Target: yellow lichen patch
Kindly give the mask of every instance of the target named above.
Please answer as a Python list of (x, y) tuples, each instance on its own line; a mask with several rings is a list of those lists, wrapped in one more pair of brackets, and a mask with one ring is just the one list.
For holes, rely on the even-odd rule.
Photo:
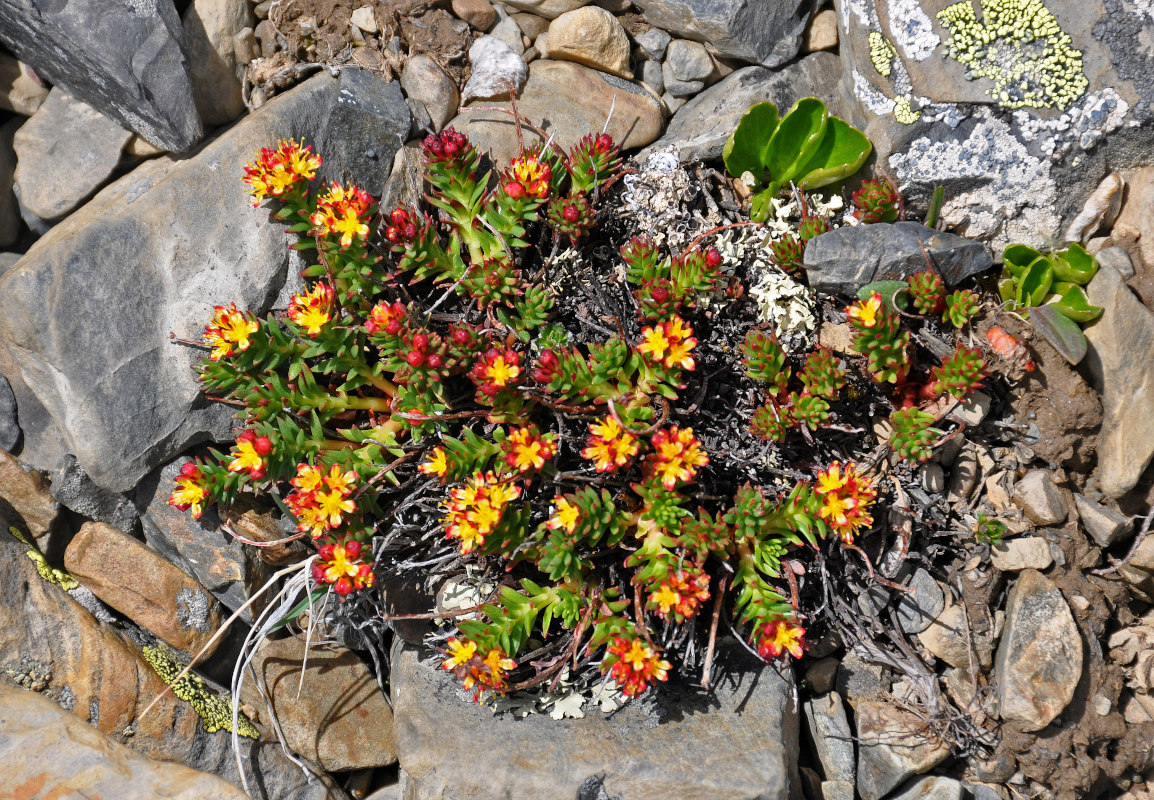
[(965, 67), (967, 79), (988, 78), (995, 84), (987, 93), (1000, 106), (1012, 109), (1025, 107), (1066, 109), (1086, 92), (1089, 82), (1083, 71), (1082, 52), (1070, 47), (1072, 40), (1061, 28), (1054, 16), (1040, 0), (985, 0), (982, 4), (982, 21), (978, 19), (970, 0), (963, 0), (940, 11), (936, 17), (950, 30), (950, 38), (946, 43), (949, 55)]
[(921, 116), (921, 111), (912, 109), (910, 96), (904, 95), (895, 99), (894, 117), (900, 124), (912, 124), (917, 121)]
[(884, 77), (890, 77), (892, 70), (892, 60), (898, 56), (896, 49), (893, 44), (880, 33), (875, 31), (869, 33), (868, 38), (870, 59), (876, 71)]
[[(202, 720), (206, 731), (211, 733), (221, 730), (233, 731), (231, 702), (226, 698), (218, 695), (208, 688), (200, 677), (190, 672), (175, 683), (171, 683), (184, 667), (166, 646), (159, 645), (155, 647), (146, 646), (141, 649), (144, 658), (162, 679), (171, 686), (174, 694), (191, 705)], [(243, 713), (238, 716), (238, 735), (260, 740), (260, 733)]]
[(32, 560), (39, 575), (47, 582), (59, 585), (62, 589), (69, 591), (80, 587), (79, 582), (67, 572), (51, 566), (44, 555), (38, 549), (35, 542), (24, 535), (15, 527), (9, 526), (8, 531), (20, 541), (31, 548), (25, 553), (28, 558)]

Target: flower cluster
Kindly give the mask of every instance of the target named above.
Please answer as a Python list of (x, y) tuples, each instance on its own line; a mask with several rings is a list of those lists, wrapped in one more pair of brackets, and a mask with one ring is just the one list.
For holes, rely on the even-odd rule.
[(245, 473), (254, 481), (258, 481), (264, 478), (267, 472), (267, 456), (272, 452), (272, 443), (268, 436), (259, 436), (251, 430), (245, 430), (238, 436), (231, 455), (231, 460), (228, 465), (228, 472)]
[(633, 697), (644, 692), (653, 681), (666, 681), (671, 664), (662, 659), (654, 647), (642, 641), (640, 637), (634, 636), (630, 638), (618, 635), (607, 647), (608, 656), (603, 664), (603, 670), (607, 669), (610, 676), (617, 684), (626, 696)]
[(311, 337), (316, 337), (327, 323), (331, 321), (335, 296), (333, 288), (325, 283), (316, 283), (311, 290), (293, 295), (287, 312), (289, 319)]
[(590, 436), (581, 454), (585, 458), (593, 461), (596, 471), (600, 473), (611, 472), (627, 467), (640, 450), (640, 443), (638, 437), (624, 428), (612, 414), (599, 421), (589, 425)]
[(299, 532), (308, 532), (315, 539), (329, 531), (339, 528), (348, 516), (356, 511), (356, 503), (351, 496), (358, 482), (356, 473), (350, 470), (343, 470), (335, 464), (330, 467), (327, 474), (321, 469), (308, 464), (298, 464), (296, 477), (290, 481), (295, 490), (286, 498), (286, 504), (297, 518)]
[(839, 462), (834, 462), (828, 469), (818, 474), (816, 491), (821, 500), (819, 515), (846, 543), (852, 543), (857, 532), (872, 525), (873, 519), (868, 510), (877, 494), (856, 471), (856, 465), (849, 464), (842, 468)]
[(541, 200), (549, 196), (552, 173), (549, 165), (541, 161), (535, 155), (527, 155), (513, 159), (506, 175), (506, 180), (503, 187), (506, 194), (513, 199), (521, 199), (527, 197)]
[(460, 541), (460, 551), (466, 555), (483, 546), (487, 537), (492, 534), (500, 523), (507, 506), (521, 495), (521, 489), (510, 481), (502, 480), (492, 472), (474, 474), (463, 486), (452, 490), (445, 504), (446, 514), (444, 521), (446, 537)]
[(206, 492), (202, 482), (204, 477), (198, 465), (193, 462), (187, 462), (182, 467), (175, 482), (176, 485), (167, 502), (182, 511), (191, 510), (194, 518), (199, 520), (202, 515)]
[(248, 350), (252, 337), (259, 329), (259, 324), (252, 315), (237, 309), (236, 304), (232, 303), (227, 307), (215, 305), (212, 320), (205, 328), (204, 341), (212, 348), (210, 358), (214, 361), (229, 357), (235, 352)]
[(693, 331), (680, 316), (675, 316), (653, 327), (645, 327), (642, 332), (642, 340), (637, 348), (651, 363), (660, 364), (669, 369), (678, 368), (692, 370), (695, 364), (692, 352), (698, 342), (693, 336)]
[(535, 472), (543, 469), (547, 461), (553, 458), (557, 451), (555, 434), (541, 434), (535, 426), (519, 427), (510, 432), (503, 443), (506, 464), (518, 473)]
[(310, 233), (315, 236), (339, 235), (340, 248), (349, 248), (355, 239), (365, 242), (369, 233), (368, 221), (374, 204), (370, 194), (354, 186), (345, 187), (334, 181), (326, 193), (318, 197), (316, 211), (309, 217), (313, 228)]
[(692, 481), (699, 469), (709, 463), (708, 455), (702, 449), (691, 428), (680, 429), (677, 425), (655, 432), (651, 440), (653, 451), (649, 456), (646, 465), (649, 473), (657, 478), (665, 489), (672, 490), (677, 484)]
[(709, 575), (699, 570), (678, 570), (669, 574), (649, 595), (648, 607), (663, 618), (673, 617), (678, 623), (695, 615), (702, 604), (710, 598), (709, 585)]
[(796, 659), (801, 658), (807, 646), (804, 639), (805, 629), (793, 619), (785, 618), (780, 618), (765, 624), (756, 634), (754, 638), (758, 653), (763, 659), (778, 658), (787, 653)]
[(320, 157), (312, 153), (311, 146), (301, 146), (293, 139), (279, 141), (277, 149), (261, 148), (255, 161), (246, 165), (244, 181), (249, 187), (248, 191), (252, 196), (252, 205), (257, 206), (268, 197), (281, 198), (299, 186), (313, 180), (322, 162)]
[(515, 350), (491, 348), (475, 363), (470, 375), (477, 387), (478, 395), (490, 398), (502, 391), (515, 387), (521, 375), (520, 356)]
[(518, 665), (499, 648), (492, 648), (483, 654), (479, 652), (477, 644), (472, 641), (463, 641), (454, 637), (448, 640), (446, 656), (442, 664), (443, 669), (454, 673), (461, 681), (465, 689), (474, 691), (473, 701), (477, 701), (483, 691), (491, 691), (500, 694), (507, 690), (507, 673)]
[(342, 544), (327, 543), (318, 548), (318, 562), (313, 566), (312, 573), (315, 582), (323, 584), (331, 584), (335, 592), (343, 598), (354, 591), (371, 587), (374, 583), (374, 576), (371, 565), (362, 561), (364, 549), (360, 542), (352, 540)]

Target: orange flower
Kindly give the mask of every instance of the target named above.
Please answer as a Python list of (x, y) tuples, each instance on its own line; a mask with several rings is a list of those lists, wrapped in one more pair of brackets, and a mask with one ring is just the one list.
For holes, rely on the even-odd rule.
[(835, 462), (826, 470), (817, 474), (816, 492), (823, 502), (818, 514), (846, 543), (852, 543), (856, 532), (873, 524), (873, 520), (868, 510), (877, 494), (857, 474), (855, 464), (847, 464), (843, 470), (839, 462)]
[(695, 368), (695, 362), (691, 354), (698, 342), (693, 336), (693, 331), (679, 315), (674, 317), (653, 327), (645, 327), (642, 332), (642, 341), (636, 349), (653, 364), (662, 365), (668, 369), (678, 368), (691, 370)]
[(626, 696), (633, 697), (645, 691), (652, 681), (666, 681), (671, 664), (661, 659), (656, 651), (636, 636), (630, 639), (618, 635), (606, 649), (612, 658), (606, 661), (612, 661), (609, 671), (610, 676), (618, 685)]
[(232, 355), (234, 351), (246, 351), (251, 343), (250, 338), (259, 328), (258, 322), (246, 312), (239, 311), (234, 303), (227, 307), (215, 306), (212, 321), (205, 328), (204, 341), (213, 347), (210, 357), (213, 362)]
[(449, 470), (449, 465), (446, 452), (443, 446), (438, 446), (429, 454), (429, 460), (419, 466), (417, 471), (427, 475), (434, 475), (444, 480)]
[(499, 648), (493, 648), (481, 655), (478, 651), (478, 645), (472, 641), (461, 641), (454, 637), (447, 642), (448, 651), (441, 667), (457, 675), (465, 689), (474, 689), (474, 701), (478, 700), (482, 691), (492, 691), (503, 694), (507, 687), (507, 672), (518, 665)]
[(499, 480), (493, 472), (477, 472), (461, 487), (451, 490), (445, 505), (447, 513), (443, 521), (447, 538), (460, 540), (461, 552), (467, 554), (483, 545), (486, 537), (492, 533), (500, 522), (508, 503), (520, 497), (520, 488), (506, 481)]
[(250, 477), (254, 480), (260, 480), (265, 476), (267, 468), (265, 457), (272, 451), (271, 440), (265, 436), (258, 437), (253, 431), (246, 430), (237, 439), (232, 454), (232, 460), (227, 467), (229, 472), (248, 472)]
[(807, 646), (804, 639), (805, 631), (803, 627), (790, 619), (781, 618), (766, 624), (761, 630), (756, 642), (759, 655), (766, 660), (779, 657), (784, 653), (788, 653), (795, 658), (801, 658)]
[(348, 248), (355, 237), (365, 242), (369, 233), (368, 219), (373, 200), (367, 192), (354, 186), (343, 187), (338, 182), (333, 182), (326, 193), (318, 198), (317, 209), (309, 219), (314, 228), (309, 232), (315, 236), (340, 235), (340, 248)]
[(550, 182), (552, 178), (552, 174), (550, 166), (532, 155), (526, 155), (512, 160), (507, 176), (505, 187), (506, 194), (515, 199), (526, 196), (541, 199), (546, 198), (550, 192)]
[(847, 310), (848, 316), (852, 322), (862, 328), (874, 328), (884, 314), (881, 294), (874, 292), (868, 300), (864, 300), (850, 306)]
[(308, 532), (315, 540), (330, 529), (340, 527), (346, 516), (355, 512), (356, 504), (349, 496), (353, 491), (358, 477), (355, 471), (344, 471), (337, 465), (331, 465), (328, 473), (307, 464), (299, 464), (297, 470), (297, 477), (290, 481), (296, 490), (285, 499), (286, 504), (297, 518), (299, 532)]
[(398, 335), (402, 330), (407, 317), (406, 309), (401, 303), (397, 302), (390, 304), (380, 301), (371, 309), (368, 320), (365, 324), (366, 331), (370, 334), (385, 333), (391, 335)]
[(317, 283), (310, 292), (293, 295), (287, 313), (292, 322), (304, 329), (310, 337), (315, 337), (332, 318), (332, 308), (334, 300), (334, 291), (332, 287), (323, 283)]
[(318, 549), (319, 562), (313, 566), (313, 578), (319, 583), (332, 584), (335, 592), (342, 597), (356, 590), (372, 587), (374, 580), (371, 564), (359, 562), (364, 550), (361, 543), (356, 541), (350, 541), (344, 544), (325, 544)]
[(612, 472), (627, 465), (640, 450), (640, 445), (637, 437), (623, 428), (614, 416), (608, 415), (599, 422), (590, 424), (589, 428), (591, 435), (581, 455), (585, 458), (593, 461), (597, 472)]
[(320, 156), (312, 155), (311, 146), (300, 147), (294, 139), (280, 140), (276, 149), (263, 148), (258, 152), (255, 162), (245, 166), (243, 181), (249, 185), (248, 192), (253, 196), (252, 204), (256, 206), (267, 197), (280, 197), (294, 188), (298, 183), (311, 181), (322, 162)]
[(540, 470), (556, 453), (555, 436), (551, 434), (541, 435), (535, 427), (521, 427), (510, 432), (503, 444), (506, 462), (509, 466), (522, 473)]
[(475, 363), (470, 375), (481, 394), (492, 397), (502, 390), (516, 384), (521, 372), (518, 353), (512, 350), (498, 350), (492, 347)]
[(694, 571), (678, 570), (668, 575), (649, 596), (648, 606), (665, 619), (672, 613), (678, 623), (695, 615), (702, 604), (709, 599), (709, 576), (695, 566)]
[(694, 478), (699, 468), (709, 464), (708, 455), (703, 451), (691, 428), (681, 429), (675, 426), (656, 432), (650, 441), (654, 451), (649, 457), (648, 466), (651, 474), (659, 477), (664, 488), (671, 490), (680, 482), (688, 482)]
[(573, 533), (580, 518), (580, 507), (571, 503), (565, 496), (557, 496), (554, 500), (554, 512), (545, 524), (546, 528), (552, 530), (565, 530), (569, 535)]

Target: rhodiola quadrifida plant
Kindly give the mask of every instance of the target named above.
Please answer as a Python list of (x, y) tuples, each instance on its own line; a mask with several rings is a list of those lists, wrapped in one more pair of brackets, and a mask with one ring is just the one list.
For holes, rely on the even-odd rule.
[[(475, 698), (574, 676), (604, 674), (630, 697), (677, 673), (708, 676), (716, 638), (731, 632), (764, 659), (802, 656), (817, 599), (806, 567), (876, 529), (885, 490), (859, 458), (872, 448), (859, 433), (865, 392), (899, 413), (894, 451), (911, 462), (927, 459), (938, 433), (934, 413), (908, 411), (916, 402), (971, 391), (984, 375), (981, 354), (962, 350), (939, 365), (917, 363), (904, 321), (875, 295), (848, 308), (859, 355), (845, 357), (825, 348), (787, 354), (741, 287), (743, 265), (709, 245), (710, 230), (683, 252), (671, 252), (614, 224), (611, 202), (624, 170), (618, 147), (608, 135), (588, 135), (567, 151), (552, 145), (525, 146), (505, 169), (486, 169), (467, 136), (450, 129), (424, 139), (426, 207), (382, 209), (357, 185), (316, 185), (321, 155), (289, 140), (260, 151), (243, 176), (255, 204), (266, 204), (312, 262), (286, 310), (261, 317), (230, 304), (216, 307), (205, 329), (198, 371), (206, 394), (238, 406), (236, 441), (185, 464), (168, 502), (198, 516), (208, 504), (227, 507), (243, 495), (269, 496), (315, 549), (311, 578), (338, 601), (335, 613), (385, 613), (384, 583), (397, 574), (414, 575), (431, 590), (449, 578), (469, 581), (481, 595), (476, 607), (445, 616), (453, 628), (428, 640)], [(925, 278), (918, 280), (919, 311), (941, 316), (947, 302)]]

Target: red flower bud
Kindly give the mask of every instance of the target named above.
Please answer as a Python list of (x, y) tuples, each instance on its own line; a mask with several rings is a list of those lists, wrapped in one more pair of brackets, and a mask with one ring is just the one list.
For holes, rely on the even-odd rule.
[(413, 239), (416, 237), (418, 230), (416, 225), (410, 222), (404, 226), (404, 235), (406, 239)]
[(714, 247), (710, 247), (705, 252), (705, 261), (708, 266), (712, 268), (718, 267), (722, 261), (722, 257), (719, 251)]
[(254, 449), (260, 456), (267, 456), (272, 450), (272, 444), (270, 439), (266, 436), (260, 436), (254, 440)]
[(388, 226), (385, 233), (385, 237), (389, 242), (397, 243), (400, 237), (400, 232), (398, 228), (393, 226)]
[(318, 550), (318, 554), (321, 560), (327, 561), (331, 561), (335, 554), (335, 545), (330, 543), (319, 546)]
[(511, 180), (504, 185), (504, 191), (511, 199), (520, 199), (524, 197), (526, 193), (525, 187), (521, 184)]
[(462, 327), (454, 328), (451, 334), (454, 342), (459, 345), (463, 346), (469, 344), (472, 339), (472, 335), (468, 329)]
[(332, 585), (334, 590), (339, 596), (344, 597), (351, 593), (354, 589), (353, 584), (347, 576), (343, 576), (336, 581), (336, 583)]
[(576, 206), (572, 205), (566, 205), (563, 209), (562, 215), (567, 222), (574, 223), (579, 219), (580, 213)]
[(608, 150), (613, 148), (614, 144), (612, 137), (605, 133), (603, 133), (597, 136), (596, 143), (597, 148), (601, 150)]
[(442, 357), (437, 352), (429, 355), (427, 360), (428, 366), (432, 369), (439, 369), (443, 363)]
[(312, 568), (312, 576), (314, 581), (318, 583), (322, 583), (326, 582), (325, 569), (323, 565), (319, 564), (315, 564)]
[(669, 290), (663, 286), (657, 286), (651, 289), (650, 294), (653, 301), (659, 304), (664, 304), (669, 298)]
[(411, 350), (406, 357), (407, 363), (413, 368), (421, 366), (425, 358), (424, 354), (415, 350)]
[(395, 319), (390, 319), (386, 324), (384, 328), (385, 332), (391, 335), (395, 335), (399, 333), (402, 327), (400, 321)]
[(254, 468), (249, 471), (250, 478), (255, 481), (258, 481), (262, 479), (266, 476), (267, 472), (266, 468), (262, 464), (262, 466)]
[(186, 463), (181, 467), (179, 475), (183, 478), (196, 480), (201, 477), (200, 471), (198, 465), (194, 462), (191, 461)]
[(398, 207), (391, 212), (390, 219), (394, 226), (402, 227), (409, 223), (409, 216), (406, 210)]
[(552, 369), (556, 368), (559, 362), (557, 357), (554, 351), (550, 349), (546, 349), (539, 354), (539, 362), (542, 368), (547, 369)]
[(359, 541), (351, 540), (344, 545), (347, 559), (356, 560), (360, 558), (362, 551), (362, 545)]
[(423, 333), (416, 333), (412, 339), (412, 346), (419, 351), (424, 352), (428, 349), (429, 337)]

